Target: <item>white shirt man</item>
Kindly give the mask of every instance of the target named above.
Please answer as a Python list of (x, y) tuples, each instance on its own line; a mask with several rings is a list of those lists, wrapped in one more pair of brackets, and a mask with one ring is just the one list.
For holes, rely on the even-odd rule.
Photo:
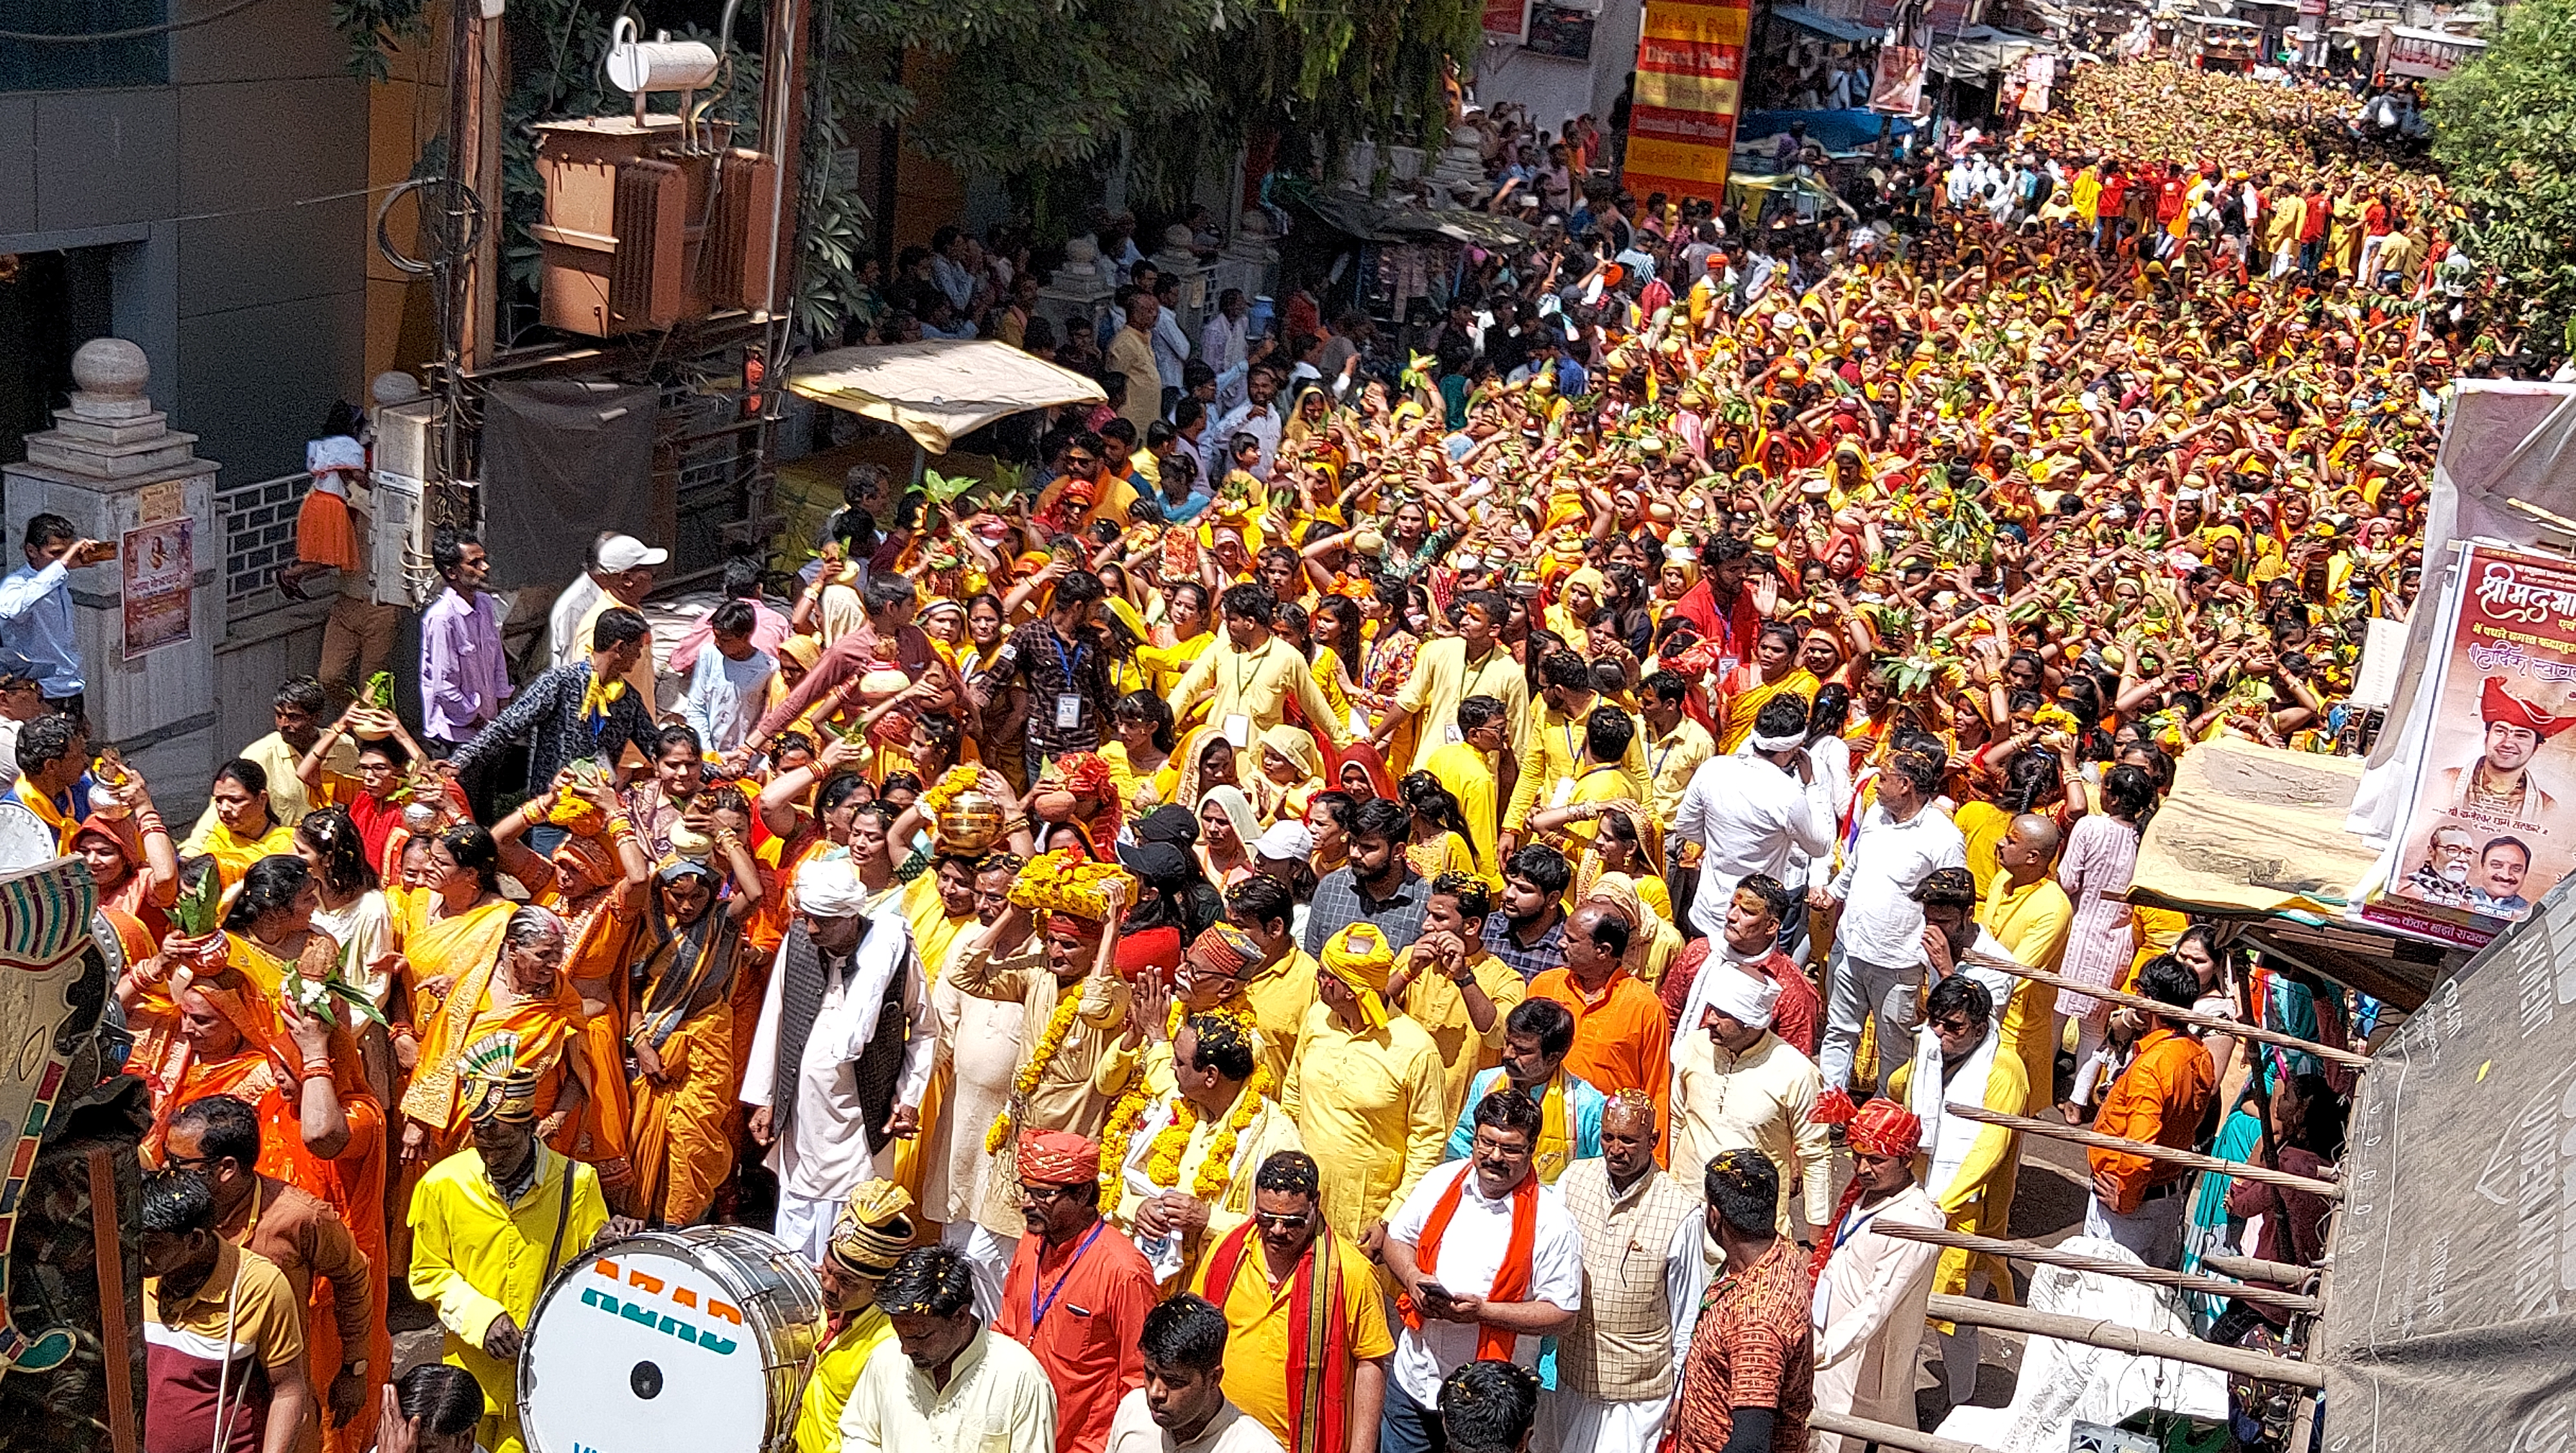
[(1203, 328), (1199, 345), (1199, 359), (1220, 375), (1245, 363), (1249, 350), (1248, 327), (1248, 308), (1238, 315), (1228, 316), (1221, 299), (1219, 309), (1211, 314)]
[[(870, 1140), (887, 1134), (870, 1107), (859, 1063), (883, 1030), (904, 1035), (891, 1099), (893, 1120), (915, 1119), (932, 1067), (936, 1031), (906, 922), (900, 913), (862, 914), (866, 893), (846, 859), (811, 862), (797, 872), (794, 890), (798, 919), (782, 945), (766, 991), (739, 1098), (754, 1109), (753, 1134), (769, 1148), (764, 1163), (781, 1181), (775, 1234), (819, 1263), (840, 1206), (861, 1179), (892, 1176), (894, 1139), (872, 1148)], [(903, 1025), (880, 1026), (881, 1012), (898, 974)], [(821, 989), (808, 1022), (788, 1004), (792, 985), (799, 995)], [(783, 1047), (800, 1041), (788, 1074), (779, 1073)]]
[[(777, 669), (771, 655), (750, 647), (748, 637), (730, 638), (720, 636), (697, 654), (689, 680), (675, 709), (698, 733), (705, 751), (727, 754), (742, 744), (765, 710), (767, 685)], [(737, 659), (724, 648), (732, 644), (749, 653)]]
[[(1879, 798), (1862, 820), (1857, 840), (1825, 896), (1841, 905), (1829, 973), (1827, 1022), (1817, 1062), (1828, 1087), (1849, 1082), (1864, 1015), (1877, 1014), (1879, 1044), (1899, 1047), (1909, 1041), (1914, 997), (1922, 985), (1924, 913), (1912, 894), (1934, 870), (1965, 865), (1964, 839), (1955, 824), (1928, 804), (1938, 786), (1937, 769), (1917, 759), (1899, 757), (1878, 777)], [(1899, 1049), (1880, 1052), (1880, 1081), (1901, 1061)]]
[[(1917, 1116), (1891, 1100), (1871, 1100), (1848, 1130), (1858, 1172), (1849, 1203), (1832, 1228), (1829, 1259), (1817, 1283), (1812, 1310), (1816, 1359), (1815, 1404), (1818, 1409), (1901, 1426), (1913, 1426), (1915, 1361), (1941, 1248), (1878, 1233), (1882, 1226), (1944, 1227), (1941, 1210), (1914, 1178), (1913, 1161), (1920, 1148), (1923, 1126)], [(1863, 1441), (1817, 1432), (1818, 1453), (1858, 1453)]]
[(1191, 355), (1190, 344), (1174, 310), (1168, 307), (1159, 311), (1151, 342), (1161, 386), (1166, 390), (1176, 390), (1182, 387), (1183, 367)]
[(1217, 468), (1208, 475), (1212, 483), (1222, 482), (1232, 440), (1236, 434), (1250, 434), (1260, 443), (1257, 471), (1266, 476), (1274, 459), (1285, 423), (1274, 402), (1267, 400), (1257, 402), (1250, 398), (1228, 411), (1209, 430)]
[[(1387, 1225), (1387, 1239), (1420, 1248), (1432, 1210), (1454, 1185), (1460, 1190), (1454, 1214), (1438, 1240), (1437, 1266), (1430, 1277), (1455, 1296), (1486, 1297), (1503, 1262), (1512, 1229), (1512, 1195), (1487, 1199), (1475, 1171), (1477, 1159), (1444, 1164), (1426, 1175)], [(1400, 1390), (1419, 1410), (1437, 1410), (1441, 1382), (1449, 1372), (1478, 1357), (1480, 1325), (1425, 1318), (1419, 1327), (1401, 1328), (1391, 1366), (1389, 1400)], [(1569, 1312), (1580, 1309), (1583, 1275), (1579, 1232), (1556, 1190), (1538, 1187), (1529, 1286), (1521, 1301), (1550, 1303)], [(1512, 1360), (1534, 1369), (1544, 1338), (1526, 1335), (1515, 1338)]]
[(1766, 752), (1758, 729), (1747, 754), (1713, 758), (1698, 769), (1685, 789), (1678, 808), (1675, 832), (1682, 841), (1703, 845), (1699, 881), (1689, 915), (1695, 927), (1710, 937), (1722, 935), (1726, 909), (1736, 886), (1747, 877), (1760, 872), (1788, 884), (1799, 881), (1791, 866), (1796, 853), (1819, 859), (1831, 852), (1835, 825), (1830, 783), (1810, 769), (1810, 780), (1802, 781), (1795, 768), (1805, 755), (1797, 738)]

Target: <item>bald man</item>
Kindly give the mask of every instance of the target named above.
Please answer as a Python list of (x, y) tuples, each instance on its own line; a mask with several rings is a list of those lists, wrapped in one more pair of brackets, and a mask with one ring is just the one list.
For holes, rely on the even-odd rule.
[[(2062, 836), (2055, 822), (2045, 816), (2025, 814), (2014, 818), (1995, 850), (1997, 871), (1989, 880), (1976, 920), (2018, 963), (2053, 972), (2058, 968), (2072, 917), (2071, 900), (2052, 875)], [(2024, 980), (2011, 996), (1999, 1032), (2003, 1051), (2020, 1057), (2032, 1087), (2053, 1087), (2055, 1052), (2055, 988)]]

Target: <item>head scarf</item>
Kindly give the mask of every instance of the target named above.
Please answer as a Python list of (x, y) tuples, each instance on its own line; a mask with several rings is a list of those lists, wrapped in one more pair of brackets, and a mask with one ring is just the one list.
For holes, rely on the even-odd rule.
[(1230, 785), (1221, 785), (1207, 790), (1199, 800), (1198, 807), (1202, 815), (1210, 803), (1217, 805), (1235, 832), (1247, 853), (1260, 834), (1259, 824), (1250, 800), (1241, 789)]
[(1033, 1130), (1024, 1132), (1019, 1139), (1017, 1167), (1022, 1184), (1064, 1186), (1096, 1182), (1099, 1176), (1102, 1151), (1097, 1141), (1063, 1131)]
[(559, 866), (571, 869), (576, 876), (592, 887), (602, 886), (616, 881), (619, 876), (615, 859), (607, 845), (596, 838), (568, 835), (550, 856), (550, 861)]
[(847, 918), (859, 916), (864, 910), (866, 893), (846, 855), (812, 857), (796, 871), (793, 890), (796, 909), (810, 918)]
[(1342, 750), (1330, 787), (1335, 790), (1348, 791), (1342, 781), (1343, 769), (1353, 765), (1359, 765), (1366, 777), (1370, 794), (1376, 797), (1391, 799), (1397, 796), (1394, 781), (1382, 757), (1373, 745), (1365, 740), (1359, 740)]
[(1383, 995), (1394, 964), (1394, 955), (1382, 932), (1373, 924), (1364, 920), (1347, 925), (1327, 942), (1320, 958), (1320, 966), (1342, 982), (1357, 996), (1361, 1017), (1370, 1028), (1384, 1028), (1390, 1021)]
[(1757, 970), (1730, 965), (1723, 972), (1713, 971), (1709, 974), (1708, 1004), (1741, 1023), (1767, 1029), (1771, 1025), (1781, 991), (1777, 983)]
[(1313, 735), (1304, 729), (1283, 722), (1264, 731), (1259, 739), (1261, 745), (1295, 764), (1306, 779), (1321, 779), (1325, 762)]
[(1585, 893), (1584, 902), (1596, 902), (1613, 909), (1629, 922), (1631, 931), (1621, 965), (1632, 975), (1642, 979), (1650, 952), (1661, 930), (1661, 921), (1640, 895), (1632, 878), (1622, 873), (1604, 873), (1596, 877)]
[(826, 1248), (826, 1258), (840, 1272), (855, 1277), (882, 1279), (909, 1247), (915, 1231), (911, 1218), (905, 1214), (914, 1204), (911, 1194), (891, 1181), (870, 1178), (854, 1188), (837, 1217)]
[[(1203, 759), (1215, 744), (1228, 741), (1219, 726), (1206, 725), (1193, 730), (1181, 743), (1171, 760), (1179, 765), (1179, 776), (1174, 801), (1192, 812), (1195, 819), (1198, 804), (1208, 787), (1203, 771)], [(1238, 781), (1252, 775), (1252, 768), (1238, 755), (1234, 771)]]
[(1086, 841), (1094, 844), (1115, 841), (1122, 824), (1122, 806), (1108, 761), (1091, 752), (1072, 752), (1059, 757), (1051, 770), (1054, 785), (1059, 789), (1098, 804), (1081, 825)]
[(793, 634), (782, 639), (776, 649), (777, 656), (783, 661), (797, 665), (802, 670), (811, 670), (820, 658), (822, 646), (818, 638), (809, 634)]

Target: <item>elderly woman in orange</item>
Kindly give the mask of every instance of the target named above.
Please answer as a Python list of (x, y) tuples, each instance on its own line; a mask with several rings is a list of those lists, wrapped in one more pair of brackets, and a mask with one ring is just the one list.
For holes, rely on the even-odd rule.
[(685, 857), (669, 859), (657, 870), (649, 902), (647, 948), (634, 973), (640, 997), (628, 1022), (635, 1065), (629, 1133), (638, 1213), (655, 1224), (692, 1225), (704, 1215), (733, 1165), (732, 1122), (740, 1077), (734, 1054), (734, 1007), (728, 997), (741, 955), (742, 922), (763, 895), (760, 877), (744, 843), (729, 830), (718, 828), (711, 839), (711, 856), (723, 862), (721, 871), (705, 860)]
[(540, 1076), (537, 1104), (540, 1137), (564, 1149), (594, 1072), (581, 1048), (583, 1019), (580, 1001), (562, 971), (568, 928), (552, 909), (529, 905), (504, 916), (502, 941), (491, 961), (466, 966), (422, 1032), (418, 1065), (399, 1106), (403, 1115), (402, 1156), (405, 1161), (436, 1161), (463, 1145), (469, 1129), (468, 1105), (459, 1093), (460, 1070), (468, 1050), (504, 1041), (515, 1064)]
[(1447, 1135), (1444, 1070), (1438, 1046), (1427, 1031), (1408, 1017), (1390, 1015), (1384, 996), (1396, 957), (1376, 924), (1362, 920), (1346, 927), (1325, 944), (1316, 981), (1317, 999), (1304, 1016), (1280, 1101), (1307, 1152), (1336, 1169), (1324, 1187), (1323, 1212), (1330, 1227), (1374, 1256), (1384, 1240), (1384, 1219), (1441, 1159)]

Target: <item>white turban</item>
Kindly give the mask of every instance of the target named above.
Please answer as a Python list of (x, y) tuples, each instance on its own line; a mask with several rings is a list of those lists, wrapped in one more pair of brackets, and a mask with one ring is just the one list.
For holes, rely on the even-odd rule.
[(1768, 976), (1752, 970), (1726, 965), (1717, 967), (1709, 976), (1708, 1005), (1748, 1026), (1769, 1028), (1781, 993), (1779, 985)]
[(860, 916), (864, 909), (866, 892), (848, 858), (836, 855), (810, 860), (797, 871), (794, 884), (794, 904), (801, 913), (813, 918), (844, 918)]
[(345, 435), (336, 435), (307, 442), (307, 472), (316, 475), (332, 470), (351, 470), (363, 472), (367, 467), (365, 450), (356, 439)]

